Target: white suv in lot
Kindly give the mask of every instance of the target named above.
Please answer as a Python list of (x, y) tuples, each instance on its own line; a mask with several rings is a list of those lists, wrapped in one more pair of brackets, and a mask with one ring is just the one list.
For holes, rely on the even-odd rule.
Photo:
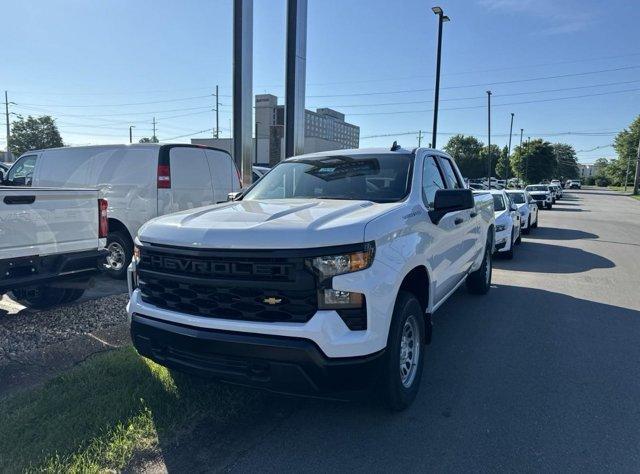
[(548, 185), (539, 184), (541, 185), (530, 185), (525, 188), (525, 191), (529, 193), (536, 203), (539, 209), (552, 209), (553, 204), (553, 200), (551, 191)]
[(487, 192), (475, 196), (465, 185), (452, 158), (440, 151), (422, 148), (410, 151), (395, 146), (390, 150), (373, 149), (343, 150), (293, 157), (279, 164), (234, 202), (196, 209), (154, 219), (141, 228), (136, 243), (135, 256), (129, 271), (131, 336), (139, 353), (166, 366), (234, 383), (245, 384), (277, 391), (315, 395), (378, 386), (393, 410), (407, 407), (417, 394), (424, 362), (424, 349), (431, 336), (431, 314), (464, 282), (472, 293), (486, 294), (491, 282), (494, 229), (493, 200)]
[(539, 213), (538, 206), (528, 192), (523, 190), (506, 190), (507, 194), (516, 205), (520, 214), (521, 222), (521, 229), (523, 234), (529, 234), (532, 228), (538, 228), (538, 215)]

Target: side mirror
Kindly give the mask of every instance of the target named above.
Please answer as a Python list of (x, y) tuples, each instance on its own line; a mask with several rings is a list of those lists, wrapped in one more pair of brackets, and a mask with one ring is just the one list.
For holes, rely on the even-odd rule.
[(438, 224), (441, 219), (447, 214), (452, 212), (469, 209), (473, 209), (475, 207), (475, 203), (472, 190), (468, 189), (456, 189), (452, 190), (440, 190), (436, 191), (434, 201), (434, 208), (429, 213), (431, 219), (434, 224)]
[(247, 191), (247, 188), (242, 188), (240, 191), (228, 193), (227, 197), (227, 201), (237, 201), (241, 199), (246, 191)]

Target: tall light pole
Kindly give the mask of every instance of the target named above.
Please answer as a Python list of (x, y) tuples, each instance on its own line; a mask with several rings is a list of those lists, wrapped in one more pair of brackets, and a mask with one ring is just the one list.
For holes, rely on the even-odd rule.
[(438, 6), (434, 6), (432, 9), (433, 13), (438, 16), (438, 41), (437, 48), (436, 71), (435, 93), (434, 100), (434, 107), (433, 126), (431, 147), (436, 149), (437, 124), (438, 116), (439, 96), (440, 80), (441, 58), (442, 34), (442, 26), (444, 22), (450, 21), (450, 18), (444, 14), (442, 8)]
[(523, 138), (523, 130), (525, 129), (521, 128), (520, 131), (520, 146), (522, 146)]
[(512, 139), (512, 131), (513, 127), (514, 113), (511, 113), (510, 131), (509, 138), (508, 151), (506, 167), (506, 181), (508, 181), (509, 177), (510, 160), (510, 156)]
[(487, 153), (488, 161), (488, 178), (489, 188), (491, 188), (491, 97), (492, 91), (486, 91), (488, 100), (488, 149)]
[(131, 145), (132, 142), (132, 129), (136, 127), (134, 126), (129, 126), (129, 141)]
[(640, 186), (640, 140), (639, 140), (636, 158), (636, 171), (634, 180), (634, 184), (633, 195), (638, 195)]
[(9, 108), (8, 93), (5, 89), (5, 109), (6, 131), (6, 156), (5, 160), (8, 162), (13, 162), (12, 155), (10, 149), (10, 131)]

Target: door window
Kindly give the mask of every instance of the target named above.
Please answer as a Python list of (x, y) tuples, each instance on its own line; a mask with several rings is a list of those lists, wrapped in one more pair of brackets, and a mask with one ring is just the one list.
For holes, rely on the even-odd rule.
[(9, 171), (7, 179), (12, 185), (19, 186), (31, 186), (33, 175), (37, 159), (37, 155), (26, 155), (13, 165)]
[(454, 169), (452, 162), (447, 158), (440, 157), (440, 161), (447, 186), (450, 189), (460, 189), (464, 188), (461, 182)]
[(427, 156), (424, 161), (423, 170), (422, 183), (423, 199), (427, 208), (433, 208), (436, 190), (445, 189), (446, 187), (443, 181), (441, 173), (433, 156)]

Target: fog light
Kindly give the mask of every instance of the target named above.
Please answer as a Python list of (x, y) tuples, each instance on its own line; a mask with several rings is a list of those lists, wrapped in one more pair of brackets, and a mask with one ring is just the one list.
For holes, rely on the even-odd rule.
[(320, 290), (318, 297), (318, 305), (319, 309), (350, 309), (361, 308), (363, 304), (363, 295), (359, 293), (330, 289)]

